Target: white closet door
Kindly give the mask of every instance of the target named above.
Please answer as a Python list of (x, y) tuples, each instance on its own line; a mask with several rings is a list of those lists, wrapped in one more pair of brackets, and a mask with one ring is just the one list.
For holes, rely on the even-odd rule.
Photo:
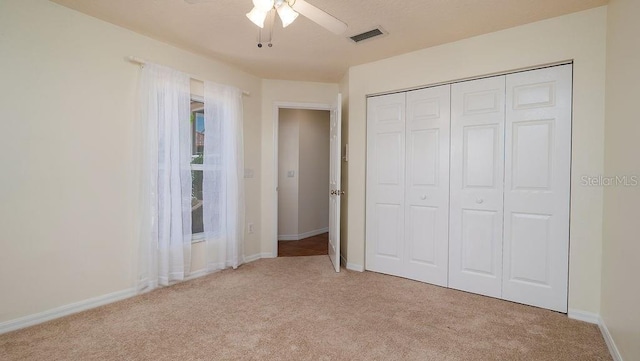
[(505, 200), (504, 210), (505, 214), (503, 298), (509, 300), (567, 313), (570, 184), (572, 71), (571, 65), (567, 65), (507, 75), (507, 98)]
[(406, 148), (405, 229), (405, 277), (446, 287), (448, 272), (449, 162), (450, 94), (450, 85), (436, 87), (407, 92)]
[(459, 83), (452, 85), (450, 216), (450, 234), (449, 287), (495, 297), (501, 297), (502, 265), (503, 200), (505, 93), (505, 76), (489, 78)]
[(366, 269), (399, 276), (403, 276), (403, 260), (405, 221), (404, 208), (405, 164), (405, 93), (368, 98), (367, 111), (367, 157), (366, 232)]

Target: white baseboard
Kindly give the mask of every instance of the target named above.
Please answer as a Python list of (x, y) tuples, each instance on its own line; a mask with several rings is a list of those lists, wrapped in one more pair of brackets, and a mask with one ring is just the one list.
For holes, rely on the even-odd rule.
[(623, 361), (620, 353), (604, 321), (600, 315), (594, 313), (573, 309), (568, 309), (568, 316), (569, 318), (594, 324), (598, 325), (601, 333), (606, 343), (610, 353), (614, 361)]
[(255, 261), (259, 259), (268, 258), (274, 258), (272, 253), (270, 252), (266, 252), (264, 253), (260, 253), (248, 256), (245, 256), (244, 259), (245, 263), (249, 263)]
[(179, 282), (195, 279), (214, 272), (207, 272), (206, 269), (203, 269), (198, 271), (192, 272), (188, 275), (190, 276), (185, 277), (184, 280), (183, 280)]
[(349, 270), (360, 272), (364, 272), (364, 266), (358, 264), (350, 263), (346, 263), (346, 268)]
[[(38, 324), (58, 318), (76, 313), (97, 307), (125, 299), (137, 295), (136, 288), (132, 288), (69, 304), (49, 310), (0, 323), (0, 334), (9, 332)], [(244, 257), (244, 263), (252, 262), (261, 258), (273, 258), (272, 253), (261, 253)], [(203, 269), (192, 273), (183, 281), (191, 280), (212, 273)]]
[(295, 235), (278, 235), (278, 240), (281, 241), (295, 241), (311, 237), (325, 233), (329, 231), (328, 227), (324, 228), (310, 231)]
[(73, 303), (49, 310), (0, 323), (0, 334), (35, 325), (51, 320), (76, 313), (111, 303), (129, 298), (137, 294), (135, 287), (128, 289), (104, 295)]
[(600, 322), (600, 316), (597, 314), (589, 312), (573, 309), (568, 309), (568, 318), (573, 319), (594, 324), (599, 324)]
[(347, 262), (347, 259), (342, 255), (340, 255), (341, 261), (341, 265), (344, 265), (346, 269), (353, 271), (362, 272), (364, 272), (364, 267), (361, 265), (356, 264)]
[(603, 319), (600, 316), (598, 325), (612, 357), (614, 361), (624, 361), (610, 333)]

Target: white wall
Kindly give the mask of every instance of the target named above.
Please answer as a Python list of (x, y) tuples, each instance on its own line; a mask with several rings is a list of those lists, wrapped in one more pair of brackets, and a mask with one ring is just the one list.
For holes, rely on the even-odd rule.
[[(170, 66), (205, 79), (236, 86), (250, 92), (251, 96), (244, 98), (245, 167), (260, 170), (261, 80), (229, 66), (201, 57), (43, 0), (1, 0), (0, 5), (0, 66), (3, 70), (0, 85), (0, 291), (0, 323), (90, 298), (128, 289), (134, 285), (136, 271), (139, 223), (138, 162), (140, 130), (136, 122), (136, 95), (140, 68), (124, 60), (131, 55)], [(247, 222), (260, 222), (260, 177), (257, 171), (256, 178), (246, 180)], [(261, 251), (258, 233), (247, 235), (245, 247), (247, 256)], [(193, 249), (193, 271), (201, 269), (204, 263), (201, 243)]]
[(277, 197), (275, 189), (276, 185), (275, 162), (275, 149), (274, 142), (277, 117), (276, 104), (281, 103), (317, 103), (329, 105), (335, 102), (338, 91), (338, 84), (328, 83), (301, 82), (263, 79), (262, 84), (262, 114), (261, 147), (262, 172), (261, 183), (261, 207), (262, 211), (261, 223), (262, 227), (259, 231), (261, 237), (262, 255), (277, 255), (276, 247), (277, 225), (275, 220)]
[(404, 89), (574, 59), (574, 81), (571, 234), (570, 243), (570, 265), (569, 308), (598, 314), (600, 307), (600, 297), (603, 189), (580, 186), (580, 176), (586, 174), (599, 174), (603, 172), (606, 6), (594, 9), (534, 23), (410, 53), (376, 62), (353, 67), (349, 70), (349, 137), (350, 157), (348, 165), (349, 191), (347, 261), (352, 264), (364, 265), (365, 245), (365, 177), (366, 127), (366, 95)]
[[(640, 283), (638, 279), (640, 272), (640, 186), (627, 187), (620, 185), (605, 187), (604, 192), (604, 217), (601, 315), (623, 359), (628, 361), (640, 359)], [(605, 135), (605, 176), (640, 176), (640, 161), (638, 155), (638, 140), (640, 136), (640, 119), (637, 108), (640, 97), (640, 44), (637, 39), (640, 32), (640, 3), (636, 0), (612, 0), (608, 7), (606, 110)]]
[(316, 233), (329, 228), (329, 221), (329, 152), (330, 132), (329, 125), (330, 111), (318, 110), (294, 110), (300, 121), (299, 146), (299, 195), (298, 199), (299, 219), (299, 234), (303, 235), (311, 233)]
[[(299, 211), (298, 207), (299, 185), (299, 171), (300, 151), (299, 147), (300, 139), (300, 122), (295, 116), (294, 111), (287, 109), (282, 109), (280, 113), (278, 132), (278, 147), (279, 145), (278, 157), (278, 231), (279, 239), (285, 238), (279, 236), (292, 236), (299, 234)], [(289, 176), (288, 172), (293, 172), (293, 176)]]

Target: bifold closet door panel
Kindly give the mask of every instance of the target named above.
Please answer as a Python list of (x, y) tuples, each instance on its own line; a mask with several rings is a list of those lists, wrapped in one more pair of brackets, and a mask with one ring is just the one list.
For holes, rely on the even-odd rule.
[(501, 297), (502, 273), (503, 193), (504, 162), (505, 76), (500, 76), (452, 84), (451, 121), (450, 221), (449, 270), (449, 287), (494, 297)]
[(503, 298), (509, 300), (567, 313), (570, 185), (572, 73), (571, 64), (507, 75), (507, 105), (504, 213), (505, 211)]
[(406, 141), (405, 236), (405, 277), (442, 286), (447, 286), (448, 267), (449, 167), (450, 110), (450, 85), (436, 87), (407, 92)]
[(403, 262), (405, 223), (405, 207), (404, 198), (405, 176), (405, 110), (406, 106), (405, 93), (401, 93), (369, 98), (367, 102), (367, 163), (366, 196), (366, 269), (370, 270), (404, 277)]

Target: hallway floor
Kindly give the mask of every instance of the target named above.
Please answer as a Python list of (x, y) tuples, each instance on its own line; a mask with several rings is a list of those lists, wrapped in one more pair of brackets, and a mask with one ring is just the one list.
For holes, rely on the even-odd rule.
[(324, 233), (319, 235), (296, 241), (278, 241), (278, 257), (314, 256), (319, 255), (328, 255), (328, 233)]

